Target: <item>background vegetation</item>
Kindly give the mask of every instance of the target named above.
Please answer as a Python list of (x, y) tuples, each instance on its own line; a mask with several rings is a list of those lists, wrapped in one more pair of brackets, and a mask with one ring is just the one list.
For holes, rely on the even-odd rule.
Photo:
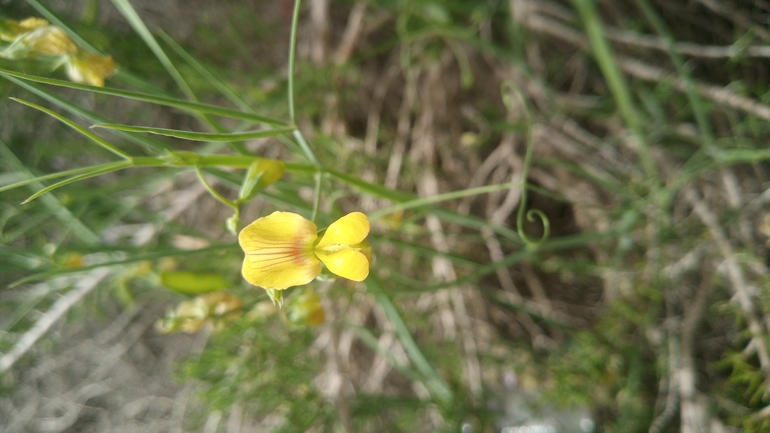
[[(760, 0), (635, 1), (465, 0), (305, 0), (294, 19), (293, 1), (60, 1), (3, 1), (3, 18), (45, 17), (90, 51), (111, 54), (121, 69), (102, 89), (73, 84), (46, 59), (0, 60), (0, 429), (7, 432), (168, 431), (494, 431), (541, 422), (561, 422), (565, 431), (649, 432), (762, 432), (770, 428), (770, 302), (767, 265), (768, 135), (769, 4)], [(372, 220), (373, 270), (364, 284), (327, 280), (289, 290), (283, 311), (275, 311), (262, 290), (249, 286), (240, 276), (241, 251), (225, 224), (234, 211), (220, 199), (237, 200), (246, 165), (197, 165), (183, 155), (259, 155), (287, 161), (286, 176), (240, 208), (241, 226), (276, 209), (316, 215), (321, 228), (347, 212), (361, 210)], [(225, 314), (207, 314), (195, 333), (160, 334), (158, 319), (181, 320), (179, 305), (206, 291), (222, 289), (242, 303)], [(66, 177), (43, 177), (91, 166), (102, 167), (104, 174), (68, 184), (21, 205), (28, 197)], [(306, 314), (312, 293), (320, 299), (326, 323), (314, 327)], [(135, 164), (115, 172), (109, 144), (131, 156)], [(288, 130), (243, 138), (231, 135), (262, 128)], [(137, 168), (136, 158), (166, 162)], [(296, 36), (296, 59), (292, 74), (290, 48)]]

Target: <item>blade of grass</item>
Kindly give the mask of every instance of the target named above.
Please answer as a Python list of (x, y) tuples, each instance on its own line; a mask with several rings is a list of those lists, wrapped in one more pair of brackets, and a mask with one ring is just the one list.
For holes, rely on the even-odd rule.
[(6, 186), (0, 187), (0, 192), (2, 192), (38, 182), (41, 182), (61, 177), (74, 176), (91, 172), (102, 169), (115, 164), (115, 162), (101, 164), (69, 170), (68, 170), (32, 178), (21, 181), (15, 182)]
[(24, 277), (11, 283), (8, 287), (11, 288), (34, 281), (50, 278), (56, 276), (83, 272), (103, 267), (119, 266), (149, 260), (154, 260), (166, 257), (174, 257), (198, 254), (210, 253), (223, 250), (231, 249), (234, 251), (238, 249), (237, 244), (233, 243), (216, 244), (195, 250), (186, 250), (174, 249), (155, 251), (138, 254), (130, 257), (107, 261), (77, 268), (60, 268), (48, 270)]
[[(198, 102), (198, 98), (171, 61), (162, 48), (157, 42), (128, 0), (112, 0), (113, 3), (144, 41), (146, 45), (150, 48), (175, 82), (189, 100)], [(198, 112), (197, 116), (200, 120), (209, 126), (218, 133), (222, 133), (225, 129), (215, 120), (204, 114)], [(228, 142), (231, 148), (241, 154), (248, 154), (247, 150), (243, 144), (231, 141)]]
[(292, 22), (290, 40), (288, 70), (288, 80), (287, 87), (288, 105), (290, 121), (294, 124), (296, 124), (296, 116), (294, 100), (294, 74), (295, 70), (296, 48), (298, 28), (299, 12), (301, 4), (301, 0), (295, 0), (292, 16)]
[(133, 126), (118, 124), (110, 124), (105, 123), (93, 125), (92, 128), (102, 128), (130, 132), (147, 133), (196, 141), (219, 142), (229, 142), (268, 137), (290, 133), (296, 130), (292, 127), (288, 127), (255, 131), (251, 131), (230, 133), (205, 133), (190, 131), (185, 131), (163, 128), (139, 126)]
[[(40, 233), (40, 228), (48, 218), (54, 218), (51, 214), (43, 212), (39, 212), (30, 216), (25, 216), (24, 220), (19, 223), (18, 226), (10, 231), (3, 227), (0, 236), (0, 245), (9, 245), (13, 244), (18, 239), (30, 232)], [(0, 254), (2, 251), (2, 247), (0, 246)], [(5, 271), (8, 269), (3, 269), (1, 270)]]
[[(93, 245), (99, 243), (99, 237), (94, 233), (77, 218), (72, 214), (68, 208), (52, 195), (46, 195), (41, 200), (43, 204), (52, 214), (58, 218), (65, 227), (69, 227), (74, 235), (84, 243), (89, 245)], [(33, 177), (22, 163), (5, 144), (1, 139), (0, 142), (0, 155), (6, 164), (10, 165), (15, 170), (24, 173), (29, 177)], [(35, 189), (41, 189), (44, 185), (37, 183), (33, 183), (29, 185)]]
[(420, 382), (424, 383), (425, 381), (419, 374), (408, 366), (400, 363), (391, 352), (380, 346), (378, 339), (375, 337), (369, 329), (347, 323), (347, 327), (354, 330), (363, 343), (370, 347), (374, 351), (382, 356), (397, 370), (410, 380), (414, 382)]
[(10, 99), (14, 101), (38, 110), (47, 114), (53, 117), (90, 139), (98, 145), (115, 154), (125, 159), (131, 159), (130, 155), (124, 152), (105, 140), (70, 120), (46, 108), (22, 99), (11, 97)]
[[(375, 197), (388, 199), (396, 203), (400, 203), (418, 199), (418, 197), (412, 194), (386, 188), (381, 185), (365, 181), (356, 177), (331, 169), (325, 169), (325, 172), (331, 175), (341, 181)], [(447, 210), (439, 208), (431, 208), (430, 213), (435, 215), (443, 220), (468, 227), (479, 229), (486, 227), (490, 228), (496, 233), (516, 242), (520, 242), (517, 232), (502, 226), (490, 225), (488, 221), (471, 216), (463, 215)]]
[(431, 292), (452, 287), (460, 286), (464, 284), (474, 284), (483, 277), (491, 274), (498, 270), (512, 265), (524, 260), (531, 260), (540, 254), (547, 251), (557, 251), (572, 248), (577, 248), (592, 243), (608, 239), (615, 239), (619, 236), (619, 232), (615, 230), (598, 233), (582, 233), (577, 235), (565, 236), (548, 240), (539, 245), (537, 249), (523, 249), (505, 256), (502, 260), (486, 265), (478, 267), (474, 272), (459, 278), (455, 281), (428, 285), (423, 281), (408, 290), (408, 293), (427, 292)]
[(571, 0), (577, 8), (583, 22), (593, 53), (602, 72), (606, 79), (626, 125), (630, 130), (636, 141), (638, 155), (645, 172), (649, 179), (657, 186), (659, 182), (659, 176), (640, 122), (640, 117), (635, 107), (627, 84), (621, 73), (611, 48), (604, 35), (601, 22), (597, 12), (594, 0)]
[(112, 0), (113, 4), (129, 23), (150, 49), (188, 99), (193, 100), (197, 100), (192, 90), (155, 39), (143, 21), (128, 0)]
[[(296, 55), (296, 49), (298, 28), (299, 14), (301, 4), (301, 0), (295, 0), (292, 16), (292, 22), (290, 38), (288, 73), (287, 91), (289, 115), (291, 123), (297, 125), (296, 119), (294, 85), (294, 79)], [(298, 128), (293, 134), (297, 143), (309, 161), (316, 165), (320, 165), (319, 161), (310, 147), (300, 130)], [(319, 177), (314, 178), (318, 181)]]
[(116, 162), (104, 168), (69, 178), (44, 188), (40, 190), (25, 200), (22, 204), (26, 204), (45, 194), (58, 188), (78, 181), (98, 176), (115, 171), (121, 170), (132, 166), (131, 161), (122, 161), (120, 162)]
[(674, 38), (659, 15), (655, 11), (651, 4), (646, 0), (636, 0), (636, 3), (643, 12), (648, 21), (663, 39), (667, 45), (669, 54), (679, 75), (685, 84), (686, 94), (693, 112), (705, 146), (710, 153), (716, 152), (713, 133), (703, 101), (696, 89), (692, 76), (686, 66), (684, 60), (679, 52), (675, 48)]
[(403, 346), (409, 358), (416, 368), (427, 380), (425, 385), (431, 393), (443, 403), (449, 403), (454, 399), (451, 391), (425, 357), (415, 341), (398, 311), (388, 296), (386, 295), (381, 282), (376, 275), (371, 275), (367, 280), (367, 285), (372, 291), (377, 301), (394, 327), (396, 335)]
[(81, 90), (161, 105), (180, 109), (194, 114), (199, 113), (210, 114), (223, 117), (249, 121), (257, 123), (279, 126), (288, 126), (287, 122), (260, 115), (197, 102), (192, 102), (179, 99), (156, 95), (109, 88), (100, 87), (26, 74), (0, 68), (0, 75), (16, 83), (22, 80)]
[[(0, 70), (0, 75), (5, 75), (5, 78), (26, 89), (34, 93), (42, 98), (67, 111), (92, 123), (109, 123), (109, 120), (91, 111), (86, 110), (79, 106), (42, 87), (25, 81), (3, 73)], [(165, 152), (169, 148), (165, 144), (159, 141), (133, 134), (122, 132), (116, 132), (126, 139), (147, 149), (148, 150), (161, 153)]]
[(436, 257), (447, 258), (456, 265), (465, 266), (472, 268), (476, 268), (482, 265), (475, 261), (453, 254), (440, 252), (432, 248), (394, 238), (375, 236), (377, 235), (370, 235), (373, 245), (385, 242), (391, 244), (399, 250), (408, 250), (413, 251), (419, 256), (431, 258)]
[(189, 53), (168, 35), (168, 34), (161, 30), (159, 34), (163, 41), (167, 44), (209, 83), (215, 87), (235, 105), (245, 112), (254, 112), (254, 109), (239, 96), (226, 84), (208, 69), (195, 57)]
[(368, 182), (351, 175), (331, 169), (326, 169), (327, 172), (334, 177), (365, 192), (377, 197), (387, 199), (397, 203), (403, 202), (415, 199), (417, 198), (412, 194), (390, 189), (378, 184)]
[(521, 182), (510, 182), (508, 183), (491, 185), (455, 191), (450, 192), (429, 197), (419, 198), (401, 202), (386, 208), (373, 212), (368, 216), (370, 220), (376, 220), (400, 211), (426, 206), (449, 200), (461, 198), (509, 189), (517, 186), (521, 186)]

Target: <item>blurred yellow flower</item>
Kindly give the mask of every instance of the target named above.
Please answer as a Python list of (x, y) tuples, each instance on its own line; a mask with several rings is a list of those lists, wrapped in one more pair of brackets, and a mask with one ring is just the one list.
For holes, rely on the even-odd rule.
[(347, 214), (330, 225), (318, 241), (317, 226), (312, 222), (297, 214), (289, 212), (275, 212), (267, 216), (260, 218), (244, 228), (239, 235), (239, 242), (246, 255), (243, 263), (242, 272), (244, 278), (252, 284), (268, 289), (282, 290), (294, 286), (307, 284), (320, 275), (322, 262), (331, 273), (354, 281), (363, 281), (368, 275), (372, 252), (366, 239), (370, 229), (369, 219), (361, 211)]
[(27, 33), (39, 28), (50, 25), (48, 21), (42, 18), (30, 17), (21, 21), (9, 20), (0, 20), (0, 40), (7, 41), (13, 41), (18, 36), (22, 34)]
[(86, 51), (81, 48), (60, 28), (52, 25), (46, 20), (32, 17), (21, 21), (7, 20), (0, 19), (0, 40), (8, 44), (0, 44), (0, 57), (10, 59), (20, 59), (38, 56), (48, 56), (56, 58), (56, 67), (66, 64), (68, 77), (75, 82), (80, 82), (102, 87), (106, 78), (112, 75), (116, 71), (117, 67), (111, 56), (104, 56)]
[(111, 56), (103, 56), (82, 51), (70, 57), (67, 63), (67, 74), (72, 81), (102, 87), (104, 86), (104, 80), (114, 74), (118, 67)]
[(191, 300), (180, 302), (173, 311), (169, 311), (164, 318), (160, 319), (156, 324), (156, 328), (163, 333), (178, 331), (190, 333), (198, 331), (205, 323), (211, 323), (213, 331), (217, 332), (222, 330), (231, 322), (241, 316), (242, 300), (238, 297), (222, 291), (218, 291), (199, 296)]
[(30, 50), (29, 55), (38, 55), (59, 56), (75, 54), (78, 50), (77, 46), (64, 31), (57, 27), (53, 26), (44, 26), (36, 29), (24, 35), (21, 39), (19, 43), (27, 47)]

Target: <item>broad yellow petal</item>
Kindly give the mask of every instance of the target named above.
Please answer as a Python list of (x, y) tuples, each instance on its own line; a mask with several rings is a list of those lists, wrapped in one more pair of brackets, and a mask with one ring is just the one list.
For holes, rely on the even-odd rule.
[(251, 284), (267, 289), (273, 289), (282, 290), (291, 287), (304, 285), (309, 283), (315, 279), (321, 272), (320, 262), (313, 258), (306, 258), (300, 261), (296, 260), (287, 260), (284, 258), (278, 258), (271, 260), (266, 260), (262, 257), (253, 255), (247, 255), (244, 260), (242, 271), (243, 277)]
[(345, 248), (336, 251), (320, 250), (316, 249), (316, 254), (331, 272), (339, 276), (355, 281), (362, 281), (369, 275), (369, 261), (363, 253), (355, 249), (349, 248)]
[(243, 277), (252, 284), (268, 289), (284, 289), (294, 286), (307, 284), (321, 273), (320, 263), (313, 253), (313, 244), (316, 239), (316, 225), (298, 214), (287, 212), (275, 212), (270, 215), (259, 219), (244, 228), (239, 235), (239, 242), (246, 255), (242, 269)]
[(278, 211), (258, 219), (242, 229), (239, 235), (239, 242), (242, 249), (248, 254), (266, 248), (272, 248), (278, 245), (302, 245), (311, 248), (317, 236), (317, 228), (314, 223), (295, 213)]
[(321, 248), (332, 245), (353, 245), (361, 243), (367, 236), (370, 230), (370, 224), (366, 215), (360, 212), (354, 212), (346, 215), (336, 221), (329, 226), (316, 248)]

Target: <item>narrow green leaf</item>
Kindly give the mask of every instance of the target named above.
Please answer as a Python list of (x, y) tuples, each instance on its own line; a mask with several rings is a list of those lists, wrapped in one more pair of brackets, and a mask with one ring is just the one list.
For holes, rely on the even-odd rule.
[[(24, 88), (68, 112), (88, 121), (92, 123), (109, 123), (108, 119), (93, 112), (85, 109), (38, 85), (15, 77), (9, 74), (4, 74), (0, 67), (0, 76), (3, 76), (10, 81)], [(150, 151), (159, 152), (164, 152), (169, 148), (165, 144), (157, 140), (142, 136), (118, 131), (117, 133), (126, 139), (143, 147)]]
[(198, 102), (192, 102), (180, 99), (150, 94), (110, 88), (100, 87), (50, 78), (30, 75), (0, 68), (0, 75), (12, 81), (17, 82), (11, 78), (56, 86), (81, 90), (161, 105), (180, 109), (192, 113), (205, 113), (223, 117), (244, 120), (264, 124), (279, 126), (285, 126), (290, 123), (284, 121), (251, 113)]
[(516, 186), (520, 186), (522, 182), (509, 182), (509, 183), (490, 185), (462, 190), (454, 191), (429, 197), (415, 199), (398, 203), (392, 206), (380, 210), (368, 215), (370, 220), (376, 220), (399, 211), (421, 207), (449, 200), (488, 193), (502, 190), (506, 190)]
[(384, 348), (380, 345), (379, 341), (372, 333), (369, 329), (351, 324), (348, 324), (347, 327), (352, 329), (356, 332), (363, 343), (382, 356), (396, 369), (406, 377), (414, 382), (424, 382), (424, 381), (417, 372), (410, 368), (411, 366), (400, 363), (393, 354), (392, 352)]
[(612, 229), (611, 231), (592, 233), (582, 233), (575, 235), (565, 236), (548, 240), (537, 246), (537, 249), (528, 248), (513, 253), (506, 256), (501, 260), (487, 265), (478, 267), (475, 271), (452, 282), (439, 283), (430, 285), (421, 284), (419, 288), (419, 292), (431, 292), (451, 287), (459, 286), (468, 283), (474, 283), (484, 276), (492, 274), (499, 269), (510, 266), (524, 260), (532, 259), (535, 255), (545, 251), (556, 251), (584, 246), (588, 244), (607, 239), (616, 239), (620, 233)]
[(163, 41), (167, 44), (208, 82), (213, 85), (226, 97), (234, 104), (246, 112), (254, 112), (253, 108), (239, 96), (226, 84), (203, 65), (199, 60), (189, 53), (175, 41), (166, 33), (161, 30), (159, 34)]
[(139, 35), (155, 55), (178, 86), (187, 97), (192, 100), (197, 100), (192, 90), (152, 35), (147, 27), (128, 0), (112, 0), (113, 4)]
[(119, 170), (133, 166), (132, 165), (131, 161), (122, 161), (120, 162), (116, 162), (107, 167), (83, 174), (69, 178), (44, 188), (26, 199), (22, 204), (26, 204), (46, 193), (71, 183)]
[(91, 128), (102, 128), (130, 132), (148, 133), (196, 141), (219, 142), (227, 142), (269, 137), (293, 132), (295, 128), (289, 127), (252, 131), (229, 133), (206, 133), (190, 131), (185, 131), (163, 128), (139, 126), (133, 126), (117, 124), (96, 124)]
[[(376, 197), (388, 199), (396, 203), (406, 202), (419, 199), (416, 195), (400, 191), (390, 189), (378, 184), (371, 183), (350, 175), (331, 169), (325, 169), (325, 172), (344, 182)], [(444, 209), (434, 207), (427, 210), (432, 214), (446, 221), (477, 229), (488, 227), (494, 232), (520, 243), (520, 239), (515, 231), (508, 228), (495, 225), (491, 225), (488, 221), (468, 215), (463, 215)], [(294, 167), (287, 166), (287, 170), (291, 170)]]
[(41, 111), (55, 118), (93, 141), (100, 146), (113, 153), (125, 159), (130, 159), (131, 156), (100, 137), (96, 135), (72, 121), (46, 108), (24, 100), (12, 97), (11, 100)]
[(637, 141), (637, 152), (645, 172), (657, 188), (659, 181), (659, 175), (647, 141), (642, 129), (640, 117), (636, 109), (626, 81), (620, 70), (611, 47), (605, 36), (602, 22), (596, 7), (596, 0), (571, 0), (579, 13), (590, 43), (591, 49), (613, 95), (624, 121)]
[(0, 192), (2, 192), (34, 183), (41, 182), (61, 177), (74, 176), (106, 168), (115, 164), (115, 162), (107, 163), (74, 169), (31, 178), (0, 187)]
[(397, 203), (403, 202), (415, 199), (417, 197), (412, 194), (390, 189), (380, 185), (368, 182), (351, 175), (331, 169), (327, 169), (326, 172), (340, 180), (348, 184), (356, 187), (362, 191), (369, 193), (377, 197), (385, 198)]
[(237, 245), (233, 243), (225, 244), (214, 244), (207, 247), (195, 250), (188, 250), (172, 249), (160, 250), (143, 253), (138, 253), (130, 257), (123, 259), (117, 259), (76, 268), (57, 268), (44, 271), (22, 278), (11, 283), (8, 287), (11, 288), (34, 281), (41, 280), (61, 275), (83, 272), (98, 268), (125, 265), (148, 260), (154, 260), (166, 257), (176, 257), (199, 254), (202, 254), (231, 249), (235, 252)]
[(451, 402), (453, 398), (451, 390), (441, 378), (425, 357), (415, 341), (398, 311), (384, 291), (381, 283), (375, 275), (370, 275), (367, 281), (374, 294), (375, 298), (384, 311), (388, 318), (394, 326), (396, 335), (403, 346), (405, 351), (417, 370), (426, 378), (426, 387), (440, 400), (445, 403)]
[[(41, 200), (43, 204), (55, 217), (59, 219), (64, 227), (68, 227), (75, 235), (81, 241), (86, 244), (93, 245), (99, 243), (99, 237), (79, 219), (73, 215), (71, 211), (65, 206), (55, 197), (51, 196), (44, 196)], [(33, 177), (22, 163), (0, 139), (0, 155), (6, 164), (10, 165), (13, 169), (26, 174), (31, 177)], [(31, 186), (38, 188), (43, 188), (42, 184), (31, 184)]]

